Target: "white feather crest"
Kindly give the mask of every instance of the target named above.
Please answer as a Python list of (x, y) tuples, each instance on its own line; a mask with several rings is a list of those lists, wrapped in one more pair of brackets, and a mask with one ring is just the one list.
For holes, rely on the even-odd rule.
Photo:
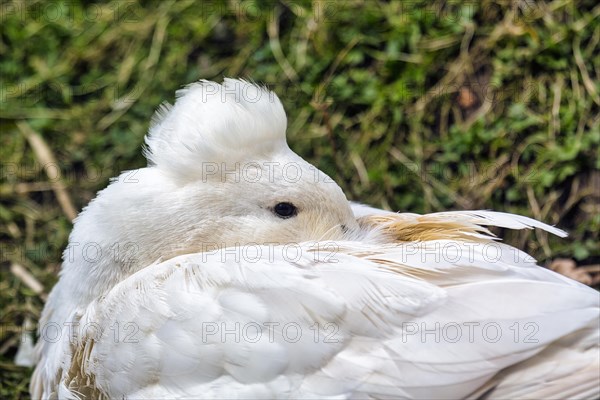
[(177, 98), (174, 105), (164, 104), (156, 112), (145, 140), (147, 146), (144, 153), (150, 164), (184, 176), (201, 170), (201, 163), (219, 163), (240, 162), (244, 160), (256, 160), (287, 148), (285, 133), (287, 122), (286, 114), (278, 97), (264, 87), (242, 80), (225, 78), (222, 84), (205, 80), (190, 84), (176, 93)]

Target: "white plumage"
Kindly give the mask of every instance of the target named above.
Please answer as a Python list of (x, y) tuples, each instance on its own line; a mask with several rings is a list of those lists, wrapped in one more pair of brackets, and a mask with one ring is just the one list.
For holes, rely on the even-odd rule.
[[(335, 182), (290, 151), (285, 141), (286, 116), (276, 95), (247, 82), (226, 79), (223, 85), (202, 81), (183, 90), (174, 106), (160, 109), (146, 140), (150, 167), (124, 173), (97, 197), (77, 219), (64, 260), (60, 281), (51, 293), (40, 324), (39, 360), (32, 382), (32, 397), (89, 398), (458, 398), (593, 398), (599, 396), (598, 327), (600, 300), (596, 291), (538, 266), (527, 254), (497, 241), (484, 226), (499, 226), (512, 229), (541, 228), (564, 237), (564, 232), (525, 217), (489, 211), (446, 212), (427, 215), (396, 214), (348, 202)], [(294, 204), (297, 213), (282, 218), (275, 210), (279, 203)], [(45, 334), (49, 326), (61, 328), (57, 340), (49, 340)], [(99, 251), (99, 258), (82, 251), (85, 246)]]

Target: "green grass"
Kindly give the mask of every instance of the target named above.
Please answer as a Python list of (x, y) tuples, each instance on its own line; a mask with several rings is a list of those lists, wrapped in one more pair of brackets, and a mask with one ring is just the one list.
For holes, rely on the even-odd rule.
[[(78, 211), (121, 170), (145, 166), (140, 147), (154, 109), (163, 101), (173, 101), (175, 89), (200, 78), (244, 77), (268, 84), (281, 98), (288, 113), (290, 147), (334, 178), (352, 199), (395, 210), (417, 212), (485, 208), (528, 215), (568, 230), (572, 235), (565, 240), (530, 232), (505, 233), (506, 241), (524, 249), (543, 262), (561, 255), (587, 264), (599, 261), (600, 203), (600, 163), (597, 150), (600, 139), (600, 8), (595, 1), (512, 2), (330, 1), (194, 2), (144, 2), (120, 1), (83, 6), (77, 2), (1, 2), (0, 67), (1, 242), (0, 287), (0, 398), (26, 397), (29, 371), (12, 365), (20, 323), (28, 316), (37, 321), (44, 301), (9, 270), (13, 262), (24, 266), (48, 291), (56, 281), (62, 252), (72, 225), (48, 183), (63, 184)], [(44, 139), (57, 161), (46, 174), (41, 156), (33, 152), (26, 135), (30, 128)]]

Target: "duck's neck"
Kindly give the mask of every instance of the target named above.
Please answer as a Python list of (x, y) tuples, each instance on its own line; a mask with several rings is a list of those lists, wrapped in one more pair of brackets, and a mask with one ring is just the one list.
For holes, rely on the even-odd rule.
[[(98, 193), (97, 197), (87, 206), (77, 218), (69, 239), (69, 243), (63, 254), (63, 264), (59, 281), (50, 295), (44, 312), (48, 318), (60, 324), (59, 320), (66, 321), (74, 310), (84, 308), (92, 301), (105, 293), (121, 281), (139, 270), (161, 258), (169, 246), (170, 232), (164, 232), (166, 214), (172, 212), (173, 206), (160, 204), (158, 199), (163, 199), (165, 191), (176, 191), (156, 170), (148, 168), (142, 169), (123, 173), (105, 189)], [(154, 209), (161, 211), (155, 215), (148, 215), (148, 211)]]

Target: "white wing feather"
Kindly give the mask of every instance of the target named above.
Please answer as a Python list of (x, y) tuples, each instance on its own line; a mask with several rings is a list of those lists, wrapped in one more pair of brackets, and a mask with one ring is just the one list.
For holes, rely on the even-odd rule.
[[(79, 321), (81, 327), (94, 323), (103, 328), (99, 334), (81, 329), (73, 350), (85, 356), (71, 358), (82, 365), (63, 369), (60, 381), (67, 388), (81, 388), (82, 382), (88, 382), (96, 392), (111, 397), (260, 397), (332, 397), (456, 398), (468, 396), (493, 381), (498, 372), (530, 359), (569, 335), (580, 335), (598, 322), (600, 302), (597, 292), (536, 266), (520, 252), (506, 254), (512, 247), (501, 245), (502, 258), (495, 264), (485, 260), (481, 248), (474, 247), (473, 253), (437, 263), (421, 259), (423, 248), (408, 258), (403, 255), (402, 246), (386, 246), (349, 242), (340, 244), (337, 254), (323, 258), (310, 244), (302, 245), (302, 258), (291, 260), (283, 255), (281, 247), (254, 247), (254, 253), (236, 260), (223, 260), (224, 254), (199, 253), (178, 257), (142, 270), (115, 287), (108, 295), (89, 306)], [(502, 389), (510, 394), (511, 384)]]

